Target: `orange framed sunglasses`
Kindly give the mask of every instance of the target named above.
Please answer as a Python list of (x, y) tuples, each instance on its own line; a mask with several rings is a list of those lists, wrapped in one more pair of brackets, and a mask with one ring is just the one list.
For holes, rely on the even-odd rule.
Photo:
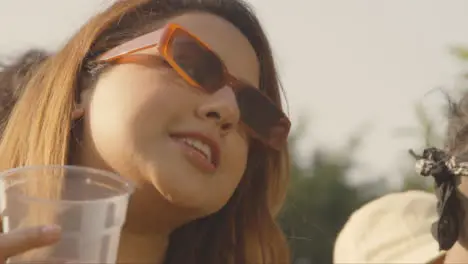
[(290, 121), (282, 111), (264, 94), (260, 90), (230, 74), (220, 57), (202, 41), (196, 36), (177, 24), (171, 23), (160, 29), (128, 41), (104, 53), (97, 58), (96, 62), (115, 62), (128, 55), (151, 48), (157, 47), (159, 53), (167, 62), (188, 84), (208, 93), (214, 93), (226, 86), (230, 86), (235, 95), (240, 112), (240, 120), (247, 128), (250, 135), (260, 140), (265, 144), (277, 150), (281, 149), (287, 139), (291, 126)]

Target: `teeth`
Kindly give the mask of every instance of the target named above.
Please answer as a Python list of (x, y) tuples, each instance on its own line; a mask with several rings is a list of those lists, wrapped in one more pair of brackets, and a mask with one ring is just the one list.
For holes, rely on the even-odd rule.
[(212, 161), (212, 157), (211, 148), (206, 144), (198, 140), (191, 138), (182, 138), (182, 141), (187, 144), (195, 148), (204, 154), (209, 161), (211, 162)]

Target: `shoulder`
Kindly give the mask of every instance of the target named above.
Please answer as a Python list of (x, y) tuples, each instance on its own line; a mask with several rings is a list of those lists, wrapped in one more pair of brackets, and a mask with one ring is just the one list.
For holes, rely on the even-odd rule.
[(444, 264), (445, 260), (446, 253), (445, 252), (441, 252), (440, 254), (426, 263), (424, 264)]

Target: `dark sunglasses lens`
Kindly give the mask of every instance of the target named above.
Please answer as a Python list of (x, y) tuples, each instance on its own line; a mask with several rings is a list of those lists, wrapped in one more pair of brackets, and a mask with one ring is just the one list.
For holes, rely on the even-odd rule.
[(172, 56), (175, 63), (188, 75), (197, 83), (208, 92), (214, 92), (221, 88), (224, 80), (223, 64), (215, 54), (189, 35), (182, 33), (175, 35), (171, 43)]
[(238, 106), (240, 110), (242, 122), (255, 132), (258, 137), (274, 145), (280, 145), (286, 138), (289, 131), (289, 123), (280, 109), (279, 109), (262, 94), (254, 88), (241, 88), (235, 90)]

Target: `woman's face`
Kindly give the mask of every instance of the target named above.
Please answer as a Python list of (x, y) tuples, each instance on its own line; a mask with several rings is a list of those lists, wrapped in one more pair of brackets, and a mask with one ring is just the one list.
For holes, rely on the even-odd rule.
[[(239, 111), (234, 94), (230, 87), (226, 87), (213, 94), (207, 94), (189, 85), (167, 64), (157, 56), (146, 56), (144, 61), (118, 64), (101, 75), (94, 88), (86, 91), (82, 94), (85, 104), (85, 124), (80, 161), (86, 165), (112, 170), (135, 181), (138, 186), (135, 196), (144, 198), (146, 206), (156, 206), (157, 196), (162, 197), (172, 205), (189, 209), (199, 217), (213, 213), (225, 205), (235, 190), (246, 168), (248, 148), (248, 137), (245, 132), (239, 125)], [(205, 13), (187, 13), (168, 20), (179, 24), (208, 44), (221, 58), (231, 74), (258, 87), (259, 77), (259, 64), (254, 51), (246, 38), (233, 25), (219, 17)], [(149, 49), (138, 53), (157, 55), (157, 49)], [(152, 208), (146, 208), (149, 214)]]

